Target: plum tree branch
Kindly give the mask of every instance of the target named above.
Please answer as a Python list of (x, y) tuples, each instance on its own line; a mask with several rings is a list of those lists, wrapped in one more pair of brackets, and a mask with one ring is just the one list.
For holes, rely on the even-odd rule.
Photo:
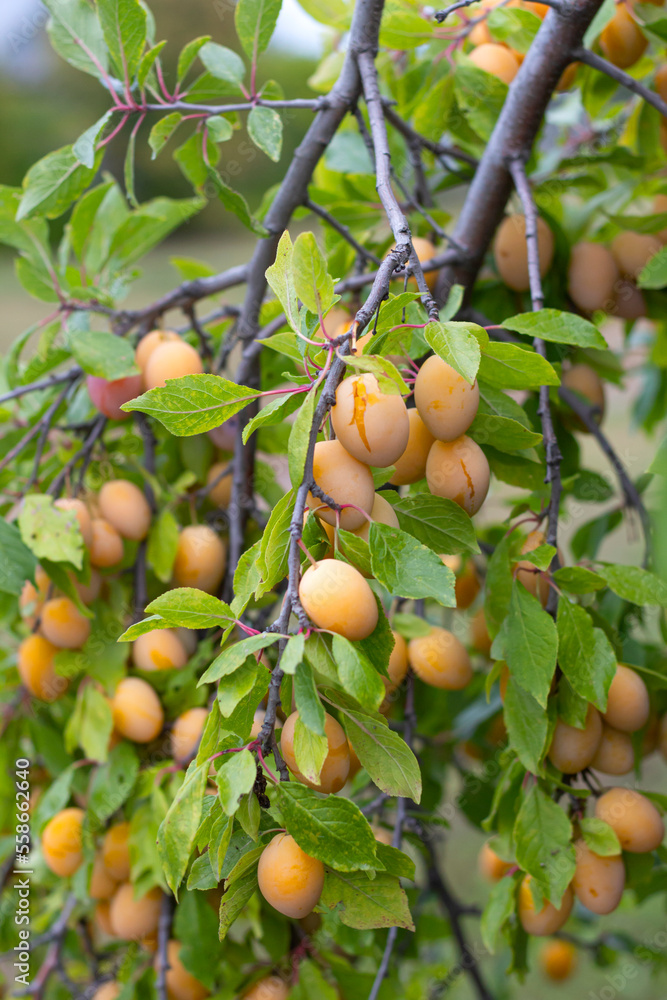
[(162, 897), (157, 934), (158, 942), (156, 969), (156, 979), (155, 986), (158, 1000), (168, 1000), (166, 974), (170, 967), (168, 957), (168, 944), (170, 938), (175, 904), (173, 896), (165, 892)]
[(643, 562), (644, 566), (648, 565), (651, 548), (651, 525), (650, 518), (638, 489), (630, 477), (620, 458), (595, 418), (595, 407), (588, 405), (572, 390), (561, 384), (558, 390), (559, 396), (572, 410), (595, 438), (601, 449), (614, 469), (624, 496), (626, 505), (636, 510), (641, 522), (645, 545)]
[(530, 154), (547, 106), (564, 70), (574, 57), (572, 52), (580, 47), (585, 32), (603, 0), (566, 0), (559, 10), (552, 10), (544, 20), (510, 88), (502, 109), (469, 188), (453, 234), (456, 241), (469, 251), (457, 264), (442, 271), (438, 282), (437, 294), (440, 301), (445, 301), (452, 286), (458, 282), (470, 291), (503, 213), (513, 186), (509, 166), (512, 157)]
[(304, 202), (304, 206), (324, 221), (328, 225), (341, 235), (364, 259), (373, 263), (377, 266), (380, 264), (380, 259), (373, 253), (365, 248), (352, 234), (348, 227), (338, 222), (335, 217), (323, 208), (315, 203), (309, 197)]
[[(532, 307), (535, 312), (541, 310), (544, 302), (539, 259), (538, 222), (537, 210), (526, 172), (523, 156), (514, 156), (509, 163), (509, 169), (524, 211), (525, 223), (525, 236)], [(562, 485), (560, 470), (562, 457), (555, 432), (549, 397), (549, 386), (540, 386), (538, 413), (540, 417), (546, 458), (546, 469), (545, 482), (550, 485), (550, 495), (548, 509), (548, 524), (546, 538), (548, 544), (558, 548), (558, 526)], [(550, 586), (546, 608), (554, 617), (557, 611), (558, 592)], [(547, 350), (545, 342), (540, 338), (534, 338), (533, 343), (536, 351), (547, 360)], [(551, 564), (551, 571), (557, 570), (560, 564), (557, 550)]]
[(572, 52), (573, 59), (601, 72), (617, 82), (626, 89), (639, 96), (646, 102), (652, 106), (663, 116), (667, 118), (667, 103), (654, 91), (644, 85), (624, 71), (590, 50), (580, 46)]

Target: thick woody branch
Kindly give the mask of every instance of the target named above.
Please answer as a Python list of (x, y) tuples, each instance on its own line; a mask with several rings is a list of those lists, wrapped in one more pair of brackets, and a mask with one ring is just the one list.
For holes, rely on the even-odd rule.
[(573, 60), (583, 63), (605, 74), (617, 82), (626, 89), (639, 96), (646, 102), (658, 110), (662, 116), (667, 117), (667, 104), (658, 94), (635, 79), (623, 70), (588, 49), (578, 47), (572, 54)]
[(438, 298), (445, 302), (452, 285), (458, 282), (468, 289), (472, 287), (494, 234), (502, 218), (513, 185), (508, 165), (513, 157), (526, 155), (532, 148), (550, 99), (566, 66), (575, 58), (572, 52), (580, 47), (585, 32), (603, 0), (570, 0), (561, 11), (551, 10), (545, 19), (509, 89), (508, 95), (470, 186), (453, 235), (456, 241), (468, 249), (468, 255), (456, 266), (443, 270), (438, 283)]

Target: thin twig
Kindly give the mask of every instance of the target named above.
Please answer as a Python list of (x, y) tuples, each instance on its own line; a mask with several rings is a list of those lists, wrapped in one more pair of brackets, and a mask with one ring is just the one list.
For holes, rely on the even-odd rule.
[(76, 380), (81, 376), (82, 370), (77, 366), (63, 373), (51, 376), (16, 388), (0, 395), (0, 404), (4, 403), (31, 393), (45, 390), (59, 384)]
[(353, 236), (348, 227), (340, 223), (325, 209), (314, 202), (308, 197), (304, 202), (304, 206), (314, 213), (328, 225), (341, 235), (364, 259), (370, 261), (376, 265), (380, 265), (380, 259), (373, 253), (367, 249)]
[[(58, 497), (71, 472), (81, 460), (84, 472), (90, 460), (95, 445), (106, 427), (107, 417), (100, 415), (96, 420), (88, 436), (79, 450), (70, 458), (54, 481), (50, 485), (47, 493), (52, 496)], [(80, 477), (75, 493), (79, 490), (82, 484), (82, 477)]]
[(667, 103), (654, 91), (647, 87), (613, 64), (588, 49), (578, 48), (572, 52), (572, 59), (585, 64), (605, 74), (633, 93), (639, 96), (647, 103), (654, 107), (662, 116), (667, 117)]
[(158, 927), (158, 943), (155, 986), (158, 1000), (168, 1000), (166, 974), (170, 967), (168, 957), (168, 945), (170, 937), (174, 910), (175, 906), (173, 896), (167, 892), (162, 897)]

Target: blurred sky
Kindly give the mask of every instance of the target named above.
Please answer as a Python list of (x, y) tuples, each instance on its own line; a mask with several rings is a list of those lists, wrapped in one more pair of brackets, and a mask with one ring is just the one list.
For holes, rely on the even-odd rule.
[[(0, 0), (0, 69), (19, 78), (43, 78), (48, 75), (50, 61), (43, 43), (42, 30), (47, 15), (39, 0)], [(322, 35), (325, 29), (306, 13), (295, 0), (283, 0), (283, 5), (272, 44), (274, 48), (316, 58), (322, 50)], [(159, 20), (159, 2), (153, 8)]]

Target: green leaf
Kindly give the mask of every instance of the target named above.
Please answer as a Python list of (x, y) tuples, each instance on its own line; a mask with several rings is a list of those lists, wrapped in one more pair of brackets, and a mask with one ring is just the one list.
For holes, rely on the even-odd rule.
[(404, 531), (374, 521), (370, 526), (369, 540), (373, 573), (376, 579), (395, 596), (418, 599), (431, 597), (444, 607), (456, 607), (456, 598), (454, 592), (455, 577), (453, 573), (432, 550)]
[(132, 82), (141, 58), (147, 35), (147, 15), (139, 0), (98, 0), (97, 8), (104, 37), (119, 77)]
[(181, 199), (177, 200), (160, 197), (144, 203), (137, 209), (128, 215), (124, 222), (118, 227), (113, 235), (109, 251), (111, 263), (118, 268), (134, 263), (159, 244), (173, 231), (179, 226), (184, 224), (193, 216), (202, 209), (204, 202), (201, 198)]
[(158, 837), (158, 851), (164, 870), (167, 883), (174, 894), (178, 899), (178, 889), (183, 879), (194, 844), (202, 812), (202, 804), (208, 779), (209, 762), (197, 766), (191, 765), (184, 780), (159, 828)]
[(134, 361), (134, 351), (131, 344), (126, 340), (111, 333), (77, 329), (68, 331), (67, 344), (74, 358), (86, 373), (112, 381), (140, 373)]
[(255, 145), (273, 161), (278, 162), (281, 156), (283, 132), (282, 119), (277, 111), (263, 106), (254, 106), (248, 115), (247, 124), (248, 134)]
[(547, 544), (542, 544), (523, 555), (522, 562), (527, 562), (544, 572), (548, 570), (557, 552), (557, 547)]
[(479, 338), (473, 331), (477, 331), (488, 340), (488, 336), (483, 328), (471, 323), (453, 322), (444, 323), (436, 322), (430, 322), (424, 330), (425, 339), (437, 355), (459, 373), (469, 384), (473, 386), (480, 364), (481, 356)]
[(268, 235), (264, 226), (252, 216), (245, 198), (226, 184), (214, 167), (208, 165), (206, 169), (208, 179), (213, 185), (217, 196), (225, 208), (235, 214), (244, 225), (257, 236), (263, 237)]
[(321, 771), (329, 749), (327, 737), (319, 735), (305, 725), (300, 717), (296, 719), (294, 738), (294, 752), (298, 769), (306, 779), (314, 784), (319, 784)]
[(166, 506), (153, 520), (148, 537), (147, 550), (147, 560), (159, 581), (166, 584), (171, 580), (174, 562), (177, 554), (179, 539), (179, 526), (172, 512)]
[(261, 581), (257, 561), (261, 544), (261, 539), (259, 539), (243, 553), (239, 560), (235, 571), (233, 591), (235, 596), (232, 602), (232, 609), (237, 616), (243, 613), (252, 595)]
[(550, 902), (559, 907), (564, 893), (572, 879), (575, 868), (575, 851), (571, 843), (572, 826), (564, 810), (535, 785), (527, 793), (519, 810), (513, 830), (517, 864), (524, 870), (531, 874)]
[(82, 165), (90, 169), (94, 168), (96, 143), (109, 119), (111, 118), (113, 111), (109, 110), (82, 134), (72, 147), (72, 151)]
[(257, 870), (259, 859), (264, 849), (263, 845), (244, 854), (238, 861), (225, 881), (224, 892), (220, 905), (219, 915), (220, 919), (219, 932), (220, 941), (224, 939), (227, 932), (258, 887)]
[(183, 116), (178, 112), (173, 112), (158, 120), (153, 126), (149, 135), (148, 143), (152, 151), (152, 159), (155, 159), (159, 153), (164, 147), (176, 130), (181, 121)]
[(237, 753), (229, 753), (227, 762), (217, 771), (216, 779), (219, 791), (219, 797), (222, 808), (227, 816), (233, 816), (236, 811), (240, 797), (251, 792), (257, 776), (257, 765), (252, 754), (249, 750), (245, 749)]
[(369, 824), (357, 806), (351, 800), (330, 795), (324, 799), (310, 789), (295, 782), (280, 784), (279, 804), (286, 828), (306, 854), (339, 871), (352, 872), (364, 869), (375, 870), (378, 866), (376, 856), (376, 842)]
[(103, 763), (107, 760), (109, 742), (113, 728), (113, 721), (110, 703), (106, 696), (92, 684), (79, 686), (75, 709), (68, 721), (65, 730), (66, 749), (72, 754), (79, 745), (87, 759)]
[(480, 386), (480, 403), (479, 412), (496, 416), (508, 418), (518, 422), (530, 430), (534, 430), (533, 426), (523, 407), (512, 398), (500, 389), (489, 385)]
[(243, 442), (247, 443), (249, 436), (261, 427), (283, 423), (286, 417), (296, 410), (303, 398), (302, 393), (291, 392), (282, 397), (276, 396), (251, 419), (245, 426), (243, 430)]
[(534, 312), (517, 315), (505, 320), (502, 325), (506, 329), (532, 337), (538, 337), (545, 341), (568, 344), (584, 348), (595, 348), (606, 349), (607, 345), (602, 335), (591, 322), (578, 315), (554, 309), (543, 309)]
[(26, 580), (34, 580), (34, 574), (37, 563), (37, 559), (30, 549), (23, 541), (18, 528), (4, 519), (0, 521), (0, 551), (2, 555), (0, 562), (0, 592), (17, 595), (21, 593)]
[(560, 667), (574, 689), (580, 696), (593, 704), (602, 712), (606, 711), (608, 691), (617, 669), (616, 655), (603, 630), (593, 627), (593, 621), (585, 609), (563, 598), (559, 602), (557, 623), (559, 640), (558, 658)]
[(122, 741), (110, 751), (107, 762), (94, 769), (88, 800), (88, 810), (102, 826), (116, 811), (121, 808), (132, 792), (139, 769), (139, 763), (135, 750), (127, 741)]
[(140, 61), (137, 71), (137, 83), (140, 88), (144, 88), (150, 72), (157, 60), (162, 50), (166, 44), (166, 40), (160, 42), (145, 52)]
[(345, 728), (349, 739), (359, 759), (378, 788), (389, 795), (401, 796), (419, 802), (421, 795), (422, 785), (419, 765), (413, 753), (399, 734), (389, 729), (385, 723), (349, 709), (343, 711)]
[(186, 44), (181, 51), (179, 55), (177, 67), (177, 81), (180, 85), (184, 79), (202, 47), (210, 40), (211, 36), (205, 35), (197, 38)]
[(244, 408), (257, 394), (257, 390), (226, 380), (220, 376), (207, 374), (196, 374), (168, 380), (165, 386), (152, 389), (120, 407), (126, 411), (140, 411), (156, 418), (174, 435), (183, 437), (203, 433), (216, 427)]
[(235, 25), (240, 42), (249, 58), (255, 58), (266, 50), (273, 34), (282, 4), (282, 0), (239, 0), (235, 9)]
[(513, 912), (514, 908), (515, 883), (511, 877), (503, 877), (492, 888), (480, 920), (480, 931), (483, 944), (490, 953), (494, 955), (499, 934), (502, 928)]
[(338, 529), (338, 537), (339, 549), (335, 554), (336, 559), (343, 556), (358, 569), (362, 574), (368, 578), (372, 576), (371, 562), (369, 545), (366, 541), (352, 533), (343, 529)]
[(18, 521), (22, 540), (38, 559), (45, 559), (58, 563), (69, 563), (77, 569), (83, 568), (84, 543), (76, 513), (70, 510), (61, 510), (54, 506), (53, 498), (47, 495), (32, 494), (24, 499)]
[(297, 490), (303, 481), (306, 461), (309, 445), (314, 413), (316, 403), (317, 391), (313, 389), (307, 393), (290, 431), (288, 447), (288, 461), (290, 480), (294, 489)]
[(332, 641), (332, 652), (337, 665), (339, 678), (343, 688), (363, 706), (372, 710), (377, 710), (385, 696), (385, 689), (380, 675), (366, 656), (352, 642), (340, 635), (334, 635)]
[(26, 219), (37, 212), (49, 218), (56, 218), (64, 213), (89, 185), (93, 179), (102, 157), (102, 151), (97, 153), (93, 166), (89, 168), (80, 163), (71, 146), (66, 146), (49, 154), (35, 163), (29, 170), (23, 181), (23, 194), (16, 216), (16, 222)]
[(415, 862), (403, 852), (391, 846), (378, 841), (376, 845), (376, 851), (378, 860), (382, 863), (384, 870), (391, 874), (414, 881), (415, 877)]
[(380, 494), (391, 503), (398, 517), (400, 527), (434, 552), (454, 554), (479, 551), (474, 528), (470, 518), (457, 503), (451, 500), (422, 493), (401, 497), (394, 491), (387, 491)]
[(294, 694), (299, 717), (303, 725), (316, 735), (325, 737), (325, 712), (319, 697), (313, 671), (310, 664), (303, 662), (294, 677)]
[(488, 26), (495, 40), (506, 42), (510, 39), (515, 50), (521, 53), (527, 52), (542, 23), (540, 18), (530, 10), (499, 8), (491, 10), (488, 19)]
[(146, 611), (160, 616), (166, 621), (169, 627), (183, 627), (192, 629), (225, 628), (236, 620), (231, 607), (214, 596), (198, 589), (184, 587), (168, 590), (146, 606)]
[(299, 665), (303, 662), (305, 646), (305, 636), (302, 632), (290, 637), (284, 649), (280, 662), (280, 667), (283, 673), (291, 675), (295, 674)]
[(623, 599), (639, 605), (652, 605), (667, 606), (667, 585), (655, 574), (638, 567), (607, 563), (601, 563), (598, 567), (598, 572), (604, 579), (611, 590)]
[(240, 87), (245, 75), (245, 66), (243, 61), (237, 53), (230, 49), (209, 40), (201, 46), (198, 54), (205, 67), (215, 78), (233, 85), (232, 93), (240, 92)]
[(613, 829), (604, 821), (595, 817), (583, 817), (579, 823), (583, 837), (588, 847), (596, 854), (603, 857), (614, 856), (621, 854), (621, 846), (617, 836)]
[(218, 687), (217, 700), (221, 715), (226, 719), (232, 715), (240, 704), (255, 688), (260, 672), (264, 672), (266, 668), (259, 664), (255, 656), (248, 656), (242, 665), (238, 668)]
[(283, 307), (289, 324), (295, 333), (300, 333), (300, 322), (293, 259), (294, 250), (289, 233), (286, 229), (279, 242), (274, 263), (266, 270), (265, 275), (269, 285)]
[(479, 380), (502, 389), (536, 389), (543, 385), (559, 385), (560, 381), (558, 376), (550, 363), (540, 355), (531, 350), (512, 344), (491, 342), (482, 354), (479, 372)]
[(101, 79), (102, 73), (108, 67), (108, 51), (97, 15), (86, 0), (44, 0), (44, 4), (51, 15), (47, 28), (51, 43), (56, 52), (71, 65), (80, 70)]
[(289, 491), (275, 506), (270, 516), (262, 537), (260, 551), (257, 563), (263, 580), (256, 592), (256, 597), (260, 597), (269, 591), (286, 576), (290, 541), (290, 526), (294, 510), (295, 500), (293, 491)]
[(520, 761), (527, 770), (534, 774), (538, 772), (545, 752), (545, 745), (549, 728), (547, 712), (534, 698), (510, 677), (505, 696), (503, 717), (507, 728), (510, 744), (515, 749)]
[(293, 248), (291, 264), (294, 279), (295, 291), (308, 310), (316, 315), (326, 314), (333, 302), (334, 294), (333, 280), (328, 272), (327, 265), (313, 233), (308, 232), (299, 234)]
[(233, 137), (233, 127), (230, 121), (226, 118), (220, 115), (215, 115), (210, 117), (205, 121), (209, 139), (216, 143), (227, 141)]
[(200, 685), (214, 682), (233, 673), (243, 665), (250, 654), (255, 654), (266, 648), (277, 641), (278, 636), (274, 633), (265, 633), (252, 636), (234, 643), (226, 648), (210, 665), (199, 681)]
[(479, 411), (472, 424), (466, 433), (481, 445), (490, 445), (502, 452), (513, 452), (531, 448), (540, 444), (542, 440), (542, 435), (527, 428), (516, 420)]
[(515, 580), (512, 587), (509, 610), (501, 629), (493, 642), (492, 653), (493, 659), (505, 659), (512, 677), (545, 708), (556, 664), (558, 641), (556, 626), (552, 618), (542, 607), (539, 601), (525, 589), (521, 583)]
[(359, 930), (397, 926), (410, 930), (414, 930), (406, 896), (397, 877), (379, 872), (371, 882), (364, 871), (346, 873), (328, 870), (319, 905), (336, 911), (336, 915), (344, 925)]
[(648, 262), (640, 272), (637, 278), (637, 285), (643, 289), (663, 289), (667, 284), (667, 248), (662, 247)]
[(578, 595), (588, 594), (604, 588), (606, 584), (605, 580), (598, 574), (584, 567), (575, 566), (571, 567), (561, 567), (553, 573), (553, 579), (559, 588)]

